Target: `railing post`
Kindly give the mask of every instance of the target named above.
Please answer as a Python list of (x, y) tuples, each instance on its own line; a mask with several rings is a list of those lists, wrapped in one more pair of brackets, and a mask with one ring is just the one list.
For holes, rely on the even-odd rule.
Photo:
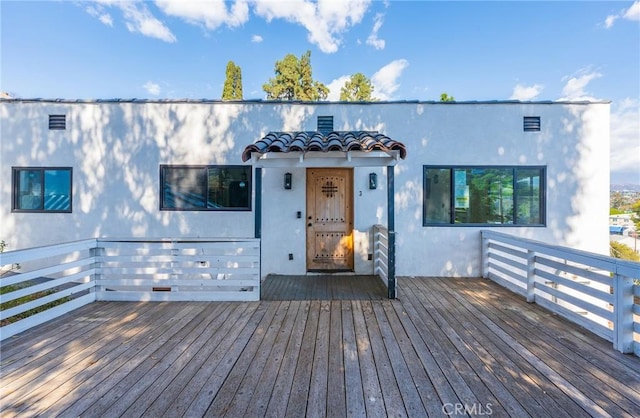
[(531, 250), (527, 250), (527, 279), (526, 298), (527, 302), (531, 303), (535, 303), (535, 251)]
[(388, 231), (387, 236), (387, 268), (388, 290), (388, 295), (389, 299), (395, 299), (397, 295), (396, 288), (396, 278), (395, 273), (396, 269), (395, 240), (395, 193), (394, 166), (390, 165), (387, 169), (387, 227)]
[(481, 269), (481, 273), (483, 278), (488, 279), (489, 277), (489, 239), (485, 235), (484, 231), (481, 231), (481, 262), (482, 264)]
[(623, 353), (632, 353), (634, 344), (633, 337), (633, 306), (634, 302), (633, 287), (633, 278), (621, 275), (616, 271), (614, 278), (614, 313), (615, 315), (613, 348)]
[(373, 252), (373, 274), (376, 275), (378, 271), (378, 257), (379, 243), (378, 234), (379, 232), (378, 225), (373, 225), (372, 231), (372, 235), (373, 245), (372, 244)]
[[(91, 280), (93, 281), (94, 285), (91, 291), (97, 294), (99, 292), (104, 290), (101, 284), (104, 278), (102, 266), (103, 266), (103, 258), (106, 253), (104, 247), (100, 246), (101, 244), (99, 240), (95, 240), (95, 247), (90, 249), (90, 255), (93, 259), (92, 267), (94, 270), (94, 274), (91, 275)], [(97, 295), (95, 299), (98, 299)]]

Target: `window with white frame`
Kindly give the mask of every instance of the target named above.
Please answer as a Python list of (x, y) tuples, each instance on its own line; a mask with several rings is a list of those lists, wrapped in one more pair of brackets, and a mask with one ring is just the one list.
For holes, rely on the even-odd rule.
[(251, 166), (237, 166), (231, 165), (215, 166), (160, 165), (160, 210), (226, 211), (234, 211), (251, 210)]
[(13, 193), (12, 206), (12, 212), (55, 212), (70, 213), (72, 209), (72, 168), (68, 167), (12, 167), (12, 189)]
[(424, 186), (423, 219), (423, 226), (452, 225), (518, 225), (541, 226), (545, 225), (545, 181), (546, 171), (544, 167), (519, 166), (515, 167), (501, 166), (424, 166), (423, 175)]

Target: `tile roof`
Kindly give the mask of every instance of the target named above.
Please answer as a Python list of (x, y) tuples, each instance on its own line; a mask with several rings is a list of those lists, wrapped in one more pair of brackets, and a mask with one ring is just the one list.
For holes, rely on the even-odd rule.
[(362, 151), (366, 152), (375, 151), (398, 151), (403, 160), (406, 156), (406, 149), (405, 145), (382, 134), (374, 131), (336, 131), (325, 133), (314, 131), (298, 131), (296, 132), (269, 132), (265, 137), (246, 147), (242, 155), (243, 162), (249, 160), (254, 152), (262, 154), (269, 152), (299, 152), (318, 151), (322, 152), (335, 151)]

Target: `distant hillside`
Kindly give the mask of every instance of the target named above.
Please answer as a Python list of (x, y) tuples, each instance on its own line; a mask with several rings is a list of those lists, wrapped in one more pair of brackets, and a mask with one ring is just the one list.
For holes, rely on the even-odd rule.
[(640, 184), (611, 184), (610, 186), (610, 190), (611, 192), (620, 191), (620, 192), (625, 191), (640, 192)]

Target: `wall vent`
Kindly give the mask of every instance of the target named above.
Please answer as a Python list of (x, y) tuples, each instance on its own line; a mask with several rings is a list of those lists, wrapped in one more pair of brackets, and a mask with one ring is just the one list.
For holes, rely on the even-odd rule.
[(49, 115), (49, 130), (65, 130), (66, 128), (66, 115), (62, 114), (51, 114), (53, 115)]
[(525, 133), (526, 132), (540, 131), (541, 129), (541, 120), (539, 116), (526, 116), (525, 115), (523, 125)]
[(334, 130), (333, 125), (333, 116), (318, 116), (317, 119), (317, 130), (322, 133), (327, 134), (333, 131)]

